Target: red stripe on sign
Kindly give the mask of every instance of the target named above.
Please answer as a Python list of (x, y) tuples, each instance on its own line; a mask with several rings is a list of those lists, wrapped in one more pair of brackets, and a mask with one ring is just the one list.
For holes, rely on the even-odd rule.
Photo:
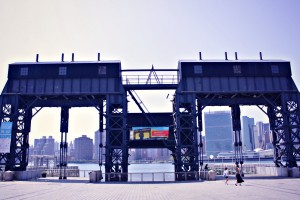
[(151, 132), (151, 136), (154, 137), (168, 137), (169, 131), (167, 130), (152, 130)]

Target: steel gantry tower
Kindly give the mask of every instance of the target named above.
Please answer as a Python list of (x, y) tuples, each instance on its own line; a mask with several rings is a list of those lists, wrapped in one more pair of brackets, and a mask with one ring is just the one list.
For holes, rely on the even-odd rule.
[[(259, 60), (238, 60), (235, 53), (235, 60), (228, 60), (226, 52), (224, 60), (202, 60), (200, 55), (200, 60), (185, 60), (179, 61), (180, 81), (176, 94), (182, 97), (177, 99), (176, 104), (183, 105), (190, 115), (189, 130), (195, 130), (195, 121), (194, 116), (198, 116), (198, 129), (200, 133), (200, 139), (199, 143), (200, 151), (200, 165), (203, 164), (202, 122), (201, 113), (206, 106), (231, 106), (235, 159), (236, 164), (243, 164), (244, 161), (242, 151), (240, 112), (240, 106), (249, 105), (254, 105), (259, 107), (269, 118), (273, 141), (274, 153), (274, 163), (278, 166), (282, 166), (293, 167), (297, 166), (296, 157), (299, 157), (300, 149), (300, 137), (299, 92), (291, 76), (291, 71), (290, 62), (281, 60), (263, 60), (261, 55)], [(185, 113), (176, 111), (173, 115), (179, 115), (183, 118)], [(194, 138), (194, 144), (196, 147), (196, 137), (194, 132), (194, 137), (190, 137), (190, 141)], [(183, 130), (180, 130), (182, 134), (186, 135)], [(182, 129), (180, 125), (178, 130)], [(183, 154), (181, 159), (184, 160)]]
[(103, 134), (103, 116), (106, 111), (107, 123), (107, 149), (106, 170), (111, 171), (116, 170), (117, 166), (121, 163), (119, 170), (127, 170), (127, 152), (124, 148), (125, 146), (125, 137), (126, 113), (126, 96), (121, 81), (121, 65), (120, 61), (100, 61), (100, 56), (98, 56), (98, 60), (93, 62), (76, 62), (73, 60), (70, 62), (65, 62), (63, 54), (61, 62), (39, 62), (37, 57), (36, 62), (28, 63), (14, 63), (9, 65), (8, 78), (7, 82), (1, 94), (1, 112), (0, 114), (1, 122), (12, 122), (13, 125), (12, 130), (10, 152), (1, 152), (0, 157), (0, 164), (2, 169), (9, 170), (25, 170), (28, 164), (28, 153), (29, 145), (28, 140), (31, 124), (32, 117), (45, 107), (61, 107), (61, 123), (60, 130), (61, 134), (60, 153), (60, 159), (59, 166), (61, 170), (59, 179), (66, 178), (65, 169), (67, 165), (67, 152), (68, 148), (67, 139), (69, 115), (69, 110), (73, 107), (95, 107), (99, 112), (99, 130)]
[[(208, 106), (227, 106), (231, 107), (233, 134), (233, 147), (235, 154), (235, 163), (242, 165), (244, 161), (242, 149), (240, 113), (240, 106), (254, 105), (259, 107), (269, 118), (274, 150), (274, 162), (276, 166), (282, 166), (293, 167), (297, 166), (296, 158), (300, 156), (300, 111), (299, 107), (300, 101), (299, 92), (291, 76), (291, 69), (290, 62), (279, 60), (263, 60), (261, 56), (260, 60), (238, 60), (236, 55), (235, 60), (228, 60), (226, 52), (224, 60), (202, 60), (201, 55), (199, 60), (179, 60), (177, 69), (145, 69), (122, 70), (120, 61), (101, 61), (99, 53), (97, 61), (85, 62), (75, 62), (73, 54), (71, 62), (65, 62), (63, 54), (61, 62), (39, 62), (37, 55), (36, 62), (24, 63), (14, 63), (9, 65), (7, 81), (0, 97), (1, 110), (0, 114), (1, 124), (8, 122), (12, 125), (9, 151), (0, 152), (0, 166), (2, 170), (26, 170), (28, 163), (29, 137), (32, 119), (43, 107), (61, 107), (60, 130), (61, 134), (60, 153), (60, 179), (66, 179), (66, 174), (68, 145), (67, 141), (69, 114), (69, 110), (75, 107), (93, 107), (99, 111), (99, 131), (101, 136), (106, 131), (106, 143), (99, 143), (100, 153), (105, 147), (105, 154), (99, 156), (99, 165), (102, 166), (102, 156), (105, 156), (105, 181), (128, 181), (128, 148), (167, 148), (172, 152), (175, 175), (175, 180), (199, 180), (198, 171), (203, 165), (204, 146), (202, 137), (203, 127), (202, 113), (204, 108)], [(173, 97), (173, 111), (169, 113), (150, 113), (134, 91), (139, 90), (167, 90), (175, 90)], [(130, 129), (135, 126), (169, 126), (169, 137), (164, 140), (130, 140)], [(127, 103), (130, 95), (142, 113), (129, 113)], [(141, 73), (148, 73), (144, 78)]]

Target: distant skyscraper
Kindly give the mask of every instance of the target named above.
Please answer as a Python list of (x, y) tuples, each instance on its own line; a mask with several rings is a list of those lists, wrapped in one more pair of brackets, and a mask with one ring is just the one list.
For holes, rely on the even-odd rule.
[(258, 148), (262, 148), (260, 147), (259, 136), (259, 126), (255, 125), (253, 125), (253, 131), (254, 145), (254, 149)]
[(231, 113), (226, 111), (214, 111), (216, 112), (212, 112), (204, 113), (205, 125), (205, 132), (206, 148), (206, 152), (207, 156), (213, 155), (216, 156), (220, 152), (225, 152), (232, 151), (233, 149), (233, 134), (231, 117)]
[(68, 146), (68, 155), (70, 159), (70, 160), (74, 160), (74, 145), (72, 141), (71, 141)]
[(93, 153), (93, 158), (94, 160), (98, 160), (99, 158), (99, 152), (100, 136), (100, 132), (98, 131), (97, 130), (94, 134), (94, 138)]
[[(98, 129), (96, 132), (95, 130), (94, 137), (94, 152), (93, 159), (98, 160), (99, 160), (99, 144), (102, 143), (103, 145), (103, 146), (107, 145), (105, 144), (106, 142), (106, 133), (105, 129), (101, 136), (100, 138), (100, 133)], [(102, 149), (103, 159), (104, 161), (105, 148), (103, 147)]]
[(161, 149), (157, 149), (157, 159), (163, 161), (169, 160), (170, 158), (170, 154), (171, 154), (170, 150), (169, 150), (165, 148), (159, 148)]
[(40, 139), (34, 139), (34, 147), (33, 154), (36, 155), (54, 155), (54, 147), (55, 142), (51, 135), (49, 138), (46, 138), (46, 136), (44, 136)]
[(146, 160), (150, 159), (148, 157), (148, 153), (147, 149), (135, 149), (135, 160)]
[(270, 133), (270, 127), (269, 123), (263, 123), (262, 134), (262, 143), (263, 149), (272, 149), (271, 138), (270, 140), (271, 136), (270, 138), (271, 131)]
[[(206, 151), (206, 139), (205, 135), (202, 136), (203, 150), (203, 154), (206, 154), (207, 156)], [(199, 140), (200, 142), (200, 139)]]
[(89, 138), (85, 135), (82, 135), (82, 137), (76, 138), (75, 137), (74, 146), (74, 154), (75, 160), (92, 160), (93, 154), (93, 140)]
[(250, 151), (254, 150), (255, 146), (254, 141), (253, 129), (254, 123), (254, 118), (250, 118), (246, 116), (242, 116), (242, 140), (243, 146), (245, 150), (250, 150)]
[[(55, 156), (59, 157), (60, 153), (60, 142), (56, 141), (55, 140), (54, 147), (54, 152)], [(69, 147), (68, 148), (69, 150)]]
[(263, 122), (260, 121), (256, 123), (256, 125), (258, 133), (258, 139), (259, 143), (258, 148), (262, 148), (263, 150)]
[(270, 127), (269, 123), (257, 122), (255, 126), (254, 127), (254, 134), (255, 148), (268, 149), (272, 149), (273, 147), (271, 139), (272, 138), (271, 135)]
[(150, 148), (152, 149), (145, 149), (147, 150), (146, 153), (147, 159), (155, 161), (165, 161), (169, 160), (171, 152), (166, 148), (152, 148), (154, 149)]
[(142, 149), (138, 148), (140, 149), (132, 149), (128, 150), (130, 151), (130, 160), (143, 160), (160, 161), (167, 161), (170, 159), (171, 151), (165, 148), (152, 148)]

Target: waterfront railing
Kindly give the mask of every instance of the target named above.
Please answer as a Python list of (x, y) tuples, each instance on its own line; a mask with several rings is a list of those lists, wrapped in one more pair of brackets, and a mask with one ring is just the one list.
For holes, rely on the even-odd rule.
[[(115, 180), (116, 181), (121, 181), (125, 176), (128, 182), (162, 182), (175, 181), (176, 177), (180, 176), (181, 180), (195, 180), (199, 179), (201, 173), (205, 173), (211, 170), (215, 171), (216, 175), (222, 175), (225, 167), (227, 167), (229, 171), (229, 174), (234, 175), (235, 173), (235, 164), (208, 164), (208, 170), (201, 170), (198, 172), (144, 172), (122, 173), (108, 173), (102, 172), (103, 180), (104, 182), (105, 176), (107, 181)], [(90, 173), (96, 170), (79, 170), (77, 166), (73, 166), (66, 169), (67, 177), (74, 177), (87, 178), (88, 180)], [(256, 166), (263, 166), (267, 167), (274, 166), (273, 164), (244, 164), (242, 168), (244, 174), (256, 174)], [(47, 171), (47, 177), (58, 177), (60, 173), (60, 168), (48, 168)]]
[[(17, 180), (23, 180), (35, 178), (39, 177), (46, 172), (46, 176), (41, 176), (44, 177), (58, 177), (62, 174), (67, 177), (77, 177), (84, 180), (90, 180), (90, 182), (106, 182), (104, 181), (113, 182), (173, 182), (176, 180), (186, 181), (207, 180), (212, 180), (210, 175), (211, 173), (215, 177), (219, 176), (220, 179), (226, 166), (229, 171), (229, 175), (235, 176), (235, 164), (209, 164), (208, 169), (204, 170), (195, 171), (187, 172), (138, 172), (126, 173), (114, 172), (108, 173), (93, 169), (89, 170), (80, 170), (78, 166), (70, 166), (62, 169), (55, 167), (56, 168), (34, 167), (30, 167), (25, 171), (21, 171), (15, 174)], [(289, 172), (284, 167), (279, 169), (273, 166), (275, 164), (244, 164), (241, 169), (243, 174), (246, 175), (250, 174), (253, 175), (259, 174), (260, 175), (264, 175), (287, 176)], [(300, 168), (296, 169), (292, 172), (299, 177)], [(0, 173), (1, 177), (1, 181), (3, 173)], [(34, 177), (33, 174), (37, 174)]]

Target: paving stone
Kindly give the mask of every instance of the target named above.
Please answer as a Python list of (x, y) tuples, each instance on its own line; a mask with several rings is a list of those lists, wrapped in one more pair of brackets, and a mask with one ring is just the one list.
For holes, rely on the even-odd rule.
[(235, 186), (235, 180), (233, 176), (229, 179), (229, 185), (224, 185), (224, 180), (219, 176), (216, 181), (182, 182), (154, 183), (89, 183), (88, 179), (76, 178), (69, 178), (66, 180), (59, 180), (56, 178), (46, 178), (28, 181), (22, 181), (0, 182), (0, 200), (5, 199), (24, 200), (28, 199), (33, 200), (45, 200), (49, 199), (54, 200), (83, 200), (88, 199), (115, 200), (171, 200), (186, 200), (203, 199), (207, 200), (218, 199), (226, 200), (239, 199), (250, 200), (265, 199), (279, 200), (283, 199), (296, 200), (300, 200), (300, 192), (299, 188), (300, 182), (300, 178), (287, 178), (261, 177), (250, 176), (244, 178), (245, 182), (240, 186)]

